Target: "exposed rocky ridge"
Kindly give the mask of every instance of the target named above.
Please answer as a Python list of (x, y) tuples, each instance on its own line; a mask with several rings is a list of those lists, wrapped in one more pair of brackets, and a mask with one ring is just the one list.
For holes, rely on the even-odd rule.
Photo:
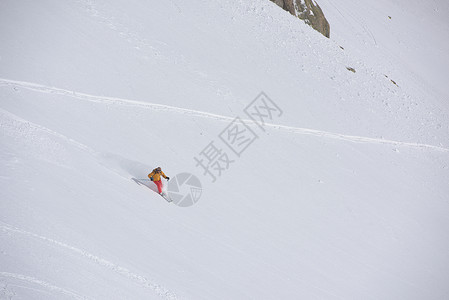
[(330, 25), (325, 17), (323, 12), (317, 2), (313, 0), (270, 0), (291, 14), (305, 21), (309, 25), (316, 30), (321, 33), (325, 36), (329, 38), (330, 36)]

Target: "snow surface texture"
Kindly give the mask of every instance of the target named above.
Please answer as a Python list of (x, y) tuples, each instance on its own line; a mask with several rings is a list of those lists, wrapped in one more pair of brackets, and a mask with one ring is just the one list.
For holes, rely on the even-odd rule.
[[(448, 4), (440, 0), (424, 6), (418, 1), (339, 1), (323, 0), (319, 2), (333, 30), (329, 40), (269, 1), (100, 1), (43, 1), (4, 1), (0, 2), (0, 269), (0, 298), (13, 299), (449, 299), (449, 196), (448, 39)], [(253, 121), (244, 121), (259, 137), (213, 184), (193, 160), (237, 116), (247, 119), (243, 109), (263, 90), (284, 112), (260, 129)], [(157, 165), (170, 177), (182, 172), (194, 173), (204, 186), (199, 202), (187, 208), (176, 207), (131, 178), (144, 178)]]

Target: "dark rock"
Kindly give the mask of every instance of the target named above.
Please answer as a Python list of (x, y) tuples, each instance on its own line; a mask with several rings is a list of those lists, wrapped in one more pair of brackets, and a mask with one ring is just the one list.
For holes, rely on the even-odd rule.
[(305, 21), (305, 23), (309, 25), (316, 30), (321, 33), (325, 36), (329, 38), (330, 36), (330, 26), (321, 9), (317, 2), (313, 0), (270, 0), (291, 14)]
[(351, 67), (350, 67), (346, 67), (346, 69), (354, 73), (357, 71), (353, 68)]

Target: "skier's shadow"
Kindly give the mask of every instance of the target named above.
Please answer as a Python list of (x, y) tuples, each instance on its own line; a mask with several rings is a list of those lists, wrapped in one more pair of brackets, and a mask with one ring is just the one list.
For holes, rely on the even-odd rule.
[(143, 179), (131, 178), (136, 184), (141, 185), (142, 185), (157, 193), (158, 193), (157, 186), (154, 184), (148, 179)]

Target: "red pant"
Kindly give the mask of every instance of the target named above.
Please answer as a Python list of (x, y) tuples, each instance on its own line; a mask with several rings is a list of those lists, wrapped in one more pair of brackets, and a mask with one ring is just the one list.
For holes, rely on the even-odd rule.
[(157, 185), (158, 191), (160, 194), (162, 191), (162, 181), (160, 180), (158, 181), (152, 181)]

